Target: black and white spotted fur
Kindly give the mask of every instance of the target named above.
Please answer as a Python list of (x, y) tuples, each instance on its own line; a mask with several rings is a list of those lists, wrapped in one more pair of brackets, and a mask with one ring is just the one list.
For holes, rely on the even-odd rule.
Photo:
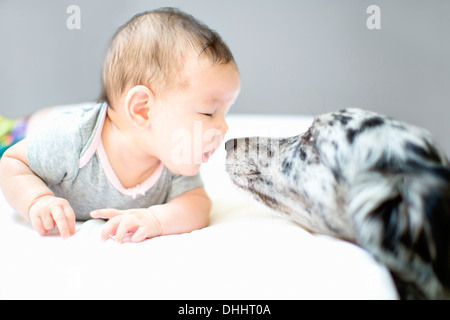
[(427, 131), (372, 112), (352, 108), (318, 116), (307, 131), (297, 136), (279, 139), (255, 137), (229, 140), (225, 145), (227, 152), (227, 171), (235, 184), (253, 194), (256, 198), (272, 208), (284, 214), (312, 232), (326, 234), (353, 242), (366, 249), (389, 268), (402, 298), (423, 299), (450, 299), (450, 166), (445, 154), (438, 149)]

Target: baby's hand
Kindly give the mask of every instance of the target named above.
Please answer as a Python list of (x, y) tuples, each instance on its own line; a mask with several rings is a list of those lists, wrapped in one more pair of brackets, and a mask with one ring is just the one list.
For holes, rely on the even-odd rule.
[(69, 237), (75, 233), (75, 214), (69, 203), (66, 199), (48, 195), (40, 198), (29, 208), (29, 218), (34, 229), (44, 236), (49, 231), (54, 229), (55, 225), (57, 226), (60, 234), (63, 238)]
[(147, 209), (133, 209), (127, 210), (105, 209), (92, 211), (90, 214), (92, 218), (109, 219), (102, 230), (101, 237), (105, 241), (111, 236), (115, 236), (115, 241), (122, 242), (128, 233), (132, 233), (130, 240), (132, 242), (139, 242), (143, 240), (161, 235), (161, 227), (158, 219), (151, 208)]

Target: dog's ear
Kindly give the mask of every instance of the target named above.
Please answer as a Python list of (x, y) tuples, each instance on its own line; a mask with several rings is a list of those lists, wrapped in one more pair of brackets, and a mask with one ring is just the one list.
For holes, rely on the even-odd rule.
[(450, 298), (450, 169), (442, 166), (429, 168), (416, 166), (399, 172), (373, 171), (359, 176), (349, 191), (348, 205), (349, 213), (354, 224), (357, 243), (369, 251), (381, 262), (388, 266), (395, 279), (401, 296), (411, 298)]

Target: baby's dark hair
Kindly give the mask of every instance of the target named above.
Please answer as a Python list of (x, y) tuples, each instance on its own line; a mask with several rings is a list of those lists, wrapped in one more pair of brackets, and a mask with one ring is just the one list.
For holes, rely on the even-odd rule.
[(126, 89), (138, 85), (145, 85), (157, 94), (163, 94), (176, 87), (187, 56), (195, 56), (208, 59), (212, 63), (218, 65), (234, 62), (233, 55), (228, 47), (217, 33), (200, 22), (192, 16), (174, 8), (161, 8), (156, 10), (144, 12), (136, 15), (130, 20), (118, 29), (112, 40), (107, 52), (104, 63), (102, 76), (103, 90), (101, 99), (113, 107), (115, 102)]

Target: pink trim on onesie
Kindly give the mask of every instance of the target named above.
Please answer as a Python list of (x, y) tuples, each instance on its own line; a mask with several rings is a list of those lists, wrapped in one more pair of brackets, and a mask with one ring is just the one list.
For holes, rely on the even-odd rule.
[(105, 120), (107, 111), (107, 105), (105, 104), (101, 109), (99, 117), (101, 117), (101, 121), (97, 127), (96, 130), (95, 135), (89, 147), (79, 160), (79, 167), (80, 169), (86, 165), (95, 153), (97, 149), (101, 142), (101, 135)]
[(131, 196), (134, 200), (138, 194), (144, 195), (157, 181), (161, 176), (164, 166), (162, 162), (161, 162), (152, 175), (140, 184), (132, 188), (125, 188), (121, 183), (114, 171), (110, 163), (105, 150), (104, 147), (101, 136), (103, 126), (105, 121), (107, 108), (106, 103), (100, 112), (101, 121), (96, 129), (95, 135), (90, 145), (79, 161), (79, 169), (85, 166), (96, 152), (100, 160), (104, 172), (111, 184), (120, 192), (125, 195)]
[(97, 155), (98, 155), (104, 171), (108, 179), (113, 186), (120, 192), (125, 195), (132, 196), (134, 200), (138, 194), (143, 195), (155, 184), (160, 177), (162, 173), (164, 167), (161, 161), (159, 165), (152, 175), (143, 182), (134, 187), (130, 188), (125, 188), (121, 183), (114, 171), (109, 161), (105, 149), (101, 140), (97, 150)]

